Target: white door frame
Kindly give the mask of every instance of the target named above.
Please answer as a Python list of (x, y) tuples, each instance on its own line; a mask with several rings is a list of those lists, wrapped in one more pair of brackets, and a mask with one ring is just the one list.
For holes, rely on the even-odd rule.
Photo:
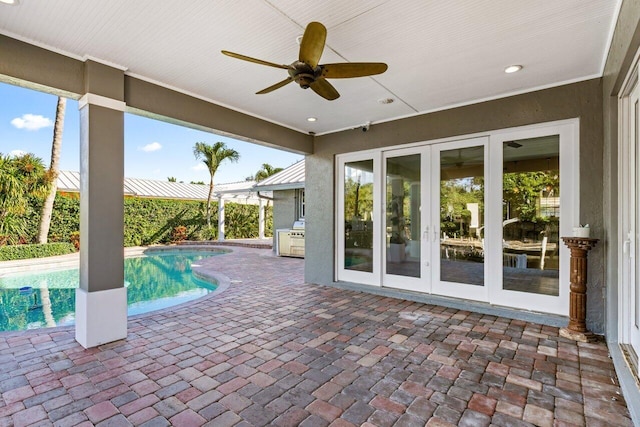
[(638, 144), (638, 103), (640, 96), (640, 86), (638, 74), (638, 56), (636, 56), (635, 63), (625, 80), (618, 101), (619, 110), (618, 173), (618, 224), (618, 238), (621, 243), (618, 249), (618, 269), (621, 273), (618, 292), (618, 324), (619, 342), (632, 348), (635, 352), (636, 360), (640, 353), (640, 331), (637, 324), (637, 298), (639, 274), (638, 245), (640, 241), (639, 219), (640, 186), (638, 170), (640, 163), (640, 156)]
[(489, 179), (489, 138), (485, 136), (438, 144), (433, 144), (431, 174), (432, 178), (432, 188), (431, 192), (433, 201), (430, 205), (433, 227), (436, 237), (432, 242), (432, 292), (435, 294), (481, 301), (488, 301), (488, 286), (490, 275), (485, 262), (484, 269), (483, 286), (441, 281), (441, 271), (440, 246), (441, 242), (440, 221), (440, 173), (441, 169), (439, 152), (443, 151), (482, 146), (484, 150), (484, 162), (483, 167), (485, 180), (484, 203), (485, 209), (483, 221), (485, 225), (485, 237), (492, 231), (487, 226), (486, 220), (487, 218), (488, 196), (491, 186)]
[[(386, 181), (387, 171), (387, 159), (397, 157), (412, 155), (420, 155), (420, 223), (421, 227), (420, 238), (420, 277), (413, 277), (389, 274), (386, 271), (387, 254), (386, 249), (386, 233), (381, 233), (382, 243), (382, 286), (427, 293), (431, 293), (430, 261), (431, 255), (430, 241), (431, 233), (428, 205), (430, 200), (430, 175), (429, 171), (430, 165), (430, 146), (423, 146), (385, 150), (382, 154), (382, 180)], [(383, 228), (386, 221), (386, 186), (384, 183), (381, 187), (382, 211)]]
[[(494, 189), (488, 204), (494, 208), (502, 204), (503, 142), (554, 135), (559, 135), (560, 163), (560, 236), (572, 236), (572, 228), (580, 224), (579, 207), (580, 180), (579, 175), (579, 120), (575, 119), (552, 124), (495, 133), (491, 137), (491, 180)], [(569, 286), (570, 280), (569, 263), (570, 251), (560, 240), (559, 245), (560, 266), (559, 277), (559, 296), (554, 296), (503, 289), (503, 276), (495, 275), (490, 282), (490, 301), (494, 304), (564, 315), (569, 315)], [(488, 247), (490, 263), (487, 267), (491, 271), (502, 271), (502, 215), (497, 213), (488, 218), (487, 227), (498, 231), (487, 235), (485, 240)]]
[[(343, 281), (380, 286), (381, 264), (381, 251), (380, 244), (381, 238), (382, 218), (380, 214), (383, 210), (380, 194), (382, 186), (381, 180), (374, 178), (381, 176), (381, 152), (377, 150), (368, 150), (339, 156), (336, 162), (336, 171), (338, 191), (336, 191), (336, 223), (335, 230), (337, 258), (336, 269), (336, 278)], [(373, 272), (367, 272), (348, 269), (344, 268), (345, 262), (345, 234), (344, 211), (344, 171), (346, 163), (365, 160), (373, 160), (374, 183), (373, 188), (373, 255)]]
[[(485, 286), (466, 285), (462, 287), (481, 288), (462, 291), (456, 283), (457, 292), (449, 292), (441, 287), (434, 286), (437, 272), (433, 261), (440, 258), (433, 255), (436, 247), (439, 254), (439, 235), (430, 243), (422, 242), (421, 247), (430, 246), (430, 260), (432, 275), (422, 274), (424, 280), (432, 280), (428, 287), (420, 283), (422, 292), (446, 295), (462, 299), (473, 299), (497, 305), (568, 316), (569, 308), (569, 251), (561, 242), (559, 250), (561, 257), (558, 297), (502, 290), (502, 275), (488, 273), (502, 270), (502, 167), (502, 143), (507, 140), (532, 138), (551, 135), (560, 135), (561, 211), (560, 236), (572, 236), (572, 227), (579, 225), (579, 119), (569, 119), (480, 133), (420, 142), (337, 155), (335, 164), (337, 181), (335, 238), (336, 244), (336, 280), (378, 286), (387, 285), (382, 267), (385, 238), (382, 232), (385, 220), (383, 163), (385, 158), (396, 153), (430, 152), (431, 167), (426, 174), (431, 178), (431, 185), (423, 185), (421, 202), (424, 209), (433, 198), (434, 172), (429, 171), (434, 167), (438, 143), (447, 148), (462, 145), (478, 145), (478, 141), (488, 141), (485, 146), (485, 253), (489, 260), (485, 265)], [(373, 159), (374, 171), (374, 181), (373, 256), (374, 262), (373, 273), (344, 269), (344, 166), (347, 162)], [(434, 218), (434, 212), (421, 226), (430, 225), (429, 234), (433, 240), (433, 223), (438, 222), (435, 232), (439, 230), (439, 214)], [(396, 285), (392, 287), (412, 289), (413, 285)], [(474, 144), (468, 141), (478, 139)], [(423, 154), (423, 161), (429, 156)]]

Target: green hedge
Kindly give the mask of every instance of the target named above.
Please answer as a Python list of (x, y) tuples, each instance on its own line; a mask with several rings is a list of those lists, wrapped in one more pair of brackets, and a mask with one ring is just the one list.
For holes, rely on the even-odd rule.
[[(205, 206), (206, 202), (125, 197), (124, 202), (124, 246), (137, 246), (172, 242), (172, 232), (176, 227), (183, 226), (187, 229), (187, 240), (204, 240), (217, 239), (217, 203), (212, 201), (212, 228), (207, 230), (205, 216)], [(58, 193), (55, 200), (49, 235), (49, 242), (71, 242), (71, 236), (79, 230), (79, 195), (75, 193)], [(225, 202), (225, 238), (257, 238), (259, 209), (257, 205), (247, 205)], [(25, 238), (34, 242), (38, 228), (40, 202), (33, 201), (33, 213), (29, 218), (28, 228), (30, 235)], [(265, 233), (272, 236), (272, 207), (267, 208)]]
[(0, 261), (6, 261), (34, 258), (38, 258), (75, 253), (75, 248), (71, 243), (65, 242), (57, 242), (59, 243), (37, 244), (30, 244), (1, 246), (0, 249)]

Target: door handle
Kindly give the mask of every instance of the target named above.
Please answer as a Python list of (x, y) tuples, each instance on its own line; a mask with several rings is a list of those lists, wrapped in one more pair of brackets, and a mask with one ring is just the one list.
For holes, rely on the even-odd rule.
[(623, 242), (623, 253), (628, 255), (630, 257), (628, 258), (633, 258), (633, 254), (631, 253), (632, 233), (628, 231), (627, 235), (627, 239)]
[(423, 233), (423, 239), (428, 239), (429, 237), (429, 228), (428, 224), (425, 228), (425, 229)]

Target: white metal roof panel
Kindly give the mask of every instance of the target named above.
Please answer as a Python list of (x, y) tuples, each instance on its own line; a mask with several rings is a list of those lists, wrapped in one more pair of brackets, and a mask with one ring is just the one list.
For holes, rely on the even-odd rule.
[[(206, 185), (133, 178), (125, 178), (123, 185), (125, 195), (131, 195), (141, 197), (190, 200), (207, 200), (209, 187)], [(257, 204), (259, 199), (253, 187), (255, 180), (235, 183), (223, 183), (214, 185), (214, 197), (222, 196), (226, 200), (240, 203)], [(59, 191), (80, 192), (80, 173), (72, 171), (60, 171), (57, 182)]]
[(259, 191), (270, 190), (280, 190), (301, 188), (305, 188), (305, 160), (303, 159), (278, 173), (275, 174), (256, 184), (254, 188)]

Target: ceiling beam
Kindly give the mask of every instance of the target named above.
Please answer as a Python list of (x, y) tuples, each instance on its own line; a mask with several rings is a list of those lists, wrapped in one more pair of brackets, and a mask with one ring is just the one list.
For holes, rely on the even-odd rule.
[[(190, 127), (296, 153), (305, 154), (313, 153), (313, 137), (309, 135), (266, 121), (160, 85), (125, 75), (124, 87), (122, 91), (128, 112), (172, 123)], [(95, 66), (108, 67), (92, 60), (82, 61), (0, 34), (0, 81), (75, 99), (79, 99), (86, 92), (85, 67)]]

